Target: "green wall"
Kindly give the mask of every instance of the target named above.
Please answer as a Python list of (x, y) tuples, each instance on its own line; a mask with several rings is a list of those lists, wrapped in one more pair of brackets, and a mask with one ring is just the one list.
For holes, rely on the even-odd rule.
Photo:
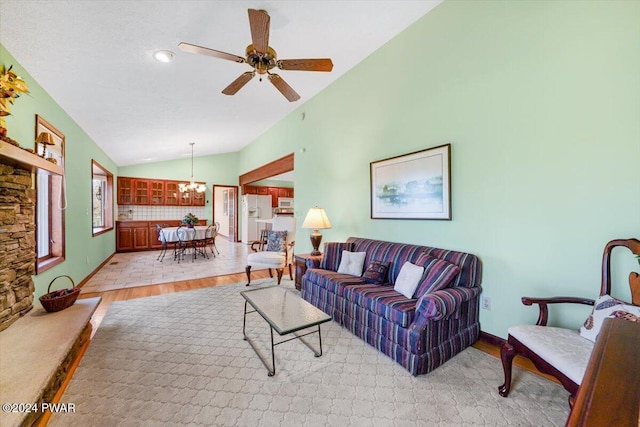
[(72, 276), (77, 285), (115, 251), (115, 232), (111, 231), (92, 238), (91, 207), (91, 160), (94, 159), (115, 175), (117, 171), (117, 166), (42, 88), (2, 45), (0, 45), (0, 63), (6, 67), (13, 65), (15, 72), (24, 79), (31, 93), (22, 95), (12, 107), (12, 115), (7, 117), (8, 136), (16, 140), (24, 147), (34, 148), (35, 135), (34, 134), (36, 114), (40, 115), (63, 133), (66, 138), (66, 166), (65, 177), (67, 201), (66, 215), (66, 260), (61, 264), (33, 277), (36, 289), (35, 295), (36, 299), (46, 291), (48, 285), (54, 277), (64, 274)]
[[(640, 2), (607, 1), (456, 1), (443, 3), (241, 151), (239, 165), (241, 173), (295, 151), (296, 214), (299, 226), (310, 206), (324, 206), (334, 228), (323, 231), (324, 242), (360, 236), (461, 250), (477, 254), (483, 260), (483, 293), (492, 299), (492, 311), (481, 310), (482, 330), (505, 338), (509, 325), (535, 322), (536, 310), (520, 303), (521, 296), (580, 295), (595, 297), (599, 289), (602, 251), (607, 240), (640, 236)], [(435, 146), (452, 143), (452, 221), (371, 220), (369, 209), (369, 162)], [(638, 265), (626, 250), (615, 250), (614, 279), (622, 297), (630, 298), (625, 275)], [(578, 326), (589, 310), (566, 308), (551, 313), (559, 324)], [(309, 252), (308, 230), (298, 230), (296, 253)]]

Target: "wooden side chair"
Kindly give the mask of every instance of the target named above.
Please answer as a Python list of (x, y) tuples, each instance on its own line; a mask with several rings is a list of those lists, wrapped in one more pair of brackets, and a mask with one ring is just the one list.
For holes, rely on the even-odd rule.
[[(500, 396), (508, 397), (511, 385), (512, 360), (519, 353), (530, 359), (539, 371), (557, 378), (570, 394), (569, 402), (572, 407), (579, 386), (582, 381), (594, 344), (593, 342), (585, 338), (576, 330), (548, 326), (548, 304), (566, 303), (594, 305), (595, 301), (588, 298), (568, 297), (535, 298), (523, 297), (521, 303), (530, 306), (536, 303), (539, 307), (539, 314), (536, 325), (510, 327), (508, 338), (501, 348), (501, 357), (504, 373), (504, 383), (498, 389)], [(620, 246), (628, 248), (640, 261), (640, 240), (633, 238), (610, 241), (605, 247), (602, 262), (602, 274), (600, 296), (611, 295), (611, 255), (613, 248)], [(640, 274), (632, 272), (629, 276), (633, 306), (640, 306)]]

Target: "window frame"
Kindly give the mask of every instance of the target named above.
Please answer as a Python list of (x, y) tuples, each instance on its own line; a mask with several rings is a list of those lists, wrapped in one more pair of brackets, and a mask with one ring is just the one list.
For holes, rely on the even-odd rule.
[[(64, 173), (60, 176), (41, 172), (35, 174), (36, 186), (36, 212), (38, 212), (40, 200), (37, 190), (40, 184), (39, 180), (46, 179), (48, 188), (46, 219), (48, 223), (47, 239), (49, 243), (48, 253), (40, 258), (38, 244), (41, 240), (38, 213), (35, 217), (36, 239), (35, 251), (36, 261), (36, 274), (40, 274), (65, 261), (66, 257), (66, 243), (65, 214), (66, 206), (65, 183), (65, 135), (40, 115), (36, 115), (34, 142), (41, 131), (51, 133), (56, 141), (55, 149), (50, 150), (50, 156), (56, 158), (58, 164)], [(34, 151), (40, 155), (42, 154), (42, 147), (36, 143)], [(52, 236), (58, 236), (57, 241), (53, 240)]]
[[(114, 195), (113, 186), (113, 174), (94, 159), (91, 159), (91, 218), (92, 236), (95, 237), (109, 231), (113, 230), (114, 226), (113, 213), (113, 199)], [(102, 204), (103, 208), (102, 212), (104, 217), (104, 226), (100, 227), (93, 227), (93, 212), (95, 208), (94, 202), (93, 181), (95, 176), (104, 177), (105, 184), (104, 185), (105, 190), (102, 195)]]

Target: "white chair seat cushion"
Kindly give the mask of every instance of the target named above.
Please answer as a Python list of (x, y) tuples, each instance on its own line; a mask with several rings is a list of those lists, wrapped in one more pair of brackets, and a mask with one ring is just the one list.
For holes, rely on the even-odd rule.
[(251, 266), (260, 265), (264, 266), (268, 268), (284, 268), (286, 265), (286, 258), (284, 252), (271, 252), (263, 251), (265, 252), (250, 253), (247, 257), (247, 263)]
[(513, 326), (508, 329), (508, 333), (539, 356), (557, 369), (577, 384), (581, 384), (594, 344), (580, 335), (578, 331), (562, 328), (543, 326)]

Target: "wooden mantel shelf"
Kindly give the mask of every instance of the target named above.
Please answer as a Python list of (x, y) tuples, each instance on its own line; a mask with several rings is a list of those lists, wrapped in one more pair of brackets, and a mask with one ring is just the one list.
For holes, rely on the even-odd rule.
[(28, 169), (34, 172), (41, 171), (52, 174), (60, 175), (64, 174), (63, 168), (44, 159), (19, 147), (15, 146), (4, 141), (0, 141), (0, 162), (6, 163), (12, 165), (19, 165)]

